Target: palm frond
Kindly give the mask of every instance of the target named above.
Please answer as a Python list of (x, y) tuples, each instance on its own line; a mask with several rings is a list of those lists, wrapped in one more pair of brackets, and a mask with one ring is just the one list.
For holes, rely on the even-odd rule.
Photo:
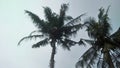
[(75, 67), (77, 68), (81, 67), (79, 68), (84, 68), (86, 66), (84, 65), (88, 63), (84, 62), (86, 61), (80, 60), (76, 63)]
[[(78, 62), (77, 61), (76, 67), (78, 68), (78, 67), (82, 67), (82, 68), (87, 65), (90, 66), (90, 65), (87, 64), (91, 64), (88, 62), (92, 62), (90, 63), (93, 64), (95, 59), (98, 55), (97, 54), (97, 50), (96, 50), (92, 47), (90, 48), (83, 54)], [(94, 56), (95, 55), (97, 56)], [(94, 58), (93, 59), (93, 57), (94, 57)], [(92, 60), (91, 61), (91, 59), (92, 59)], [(81, 66), (81, 65), (82, 65), (83, 66)]]
[(80, 40), (80, 41), (84, 41), (88, 43), (89, 44), (94, 46), (95, 45), (95, 41), (93, 40), (81, 39)]
[(87, 13), (83, 13), (85, 14), (82, 14), (79, 16), (75, 18), (66, 24), (64, 25), (66, 26), (70, 26), (75, 24), (76, 23), (80, 23), (77, 21), (81, 21), (81, 17), (85, 15)]
[(66, 49), (70, 50), (70, 47), (75, 45), (76, 43), (77, 45), (77, 42), (69, 39), (63, 39), (65, 40), (60, 40), (60, 44), (63, 44), (61, 46), (65, 49)]
[(110, 34), (110, 30), (112, 30), (111, 26), (109, 22), (108, 12), (110, 5), (106, 11), (106, 12), (105, 14), (104, 8), (100, 8), (100, 13), (99, 11), (98, 18), (100, 16), (102, 17), (100, 17), (98, 22), (103, 25), (101, 26), (103, 27), (101, 27), (104, 32), (104, 34), (105, 36)]
[(66, 35), (70, 36), (74, 35), (78, 32), (81, 27), (82, 29), (82, 24), (76, 24), (78, 25), (68, 26), (64, 26), (62, 29), (62, 30), (65, 34)]
[(120, 27), (117, 31), (110, 36), (113, 40), (114, 41), (118, 44), (119, 44), (117, 47), (119, 47), (120, 49), (120, 29)]
[(52, 10), (48, 7), (43, 7), (44, 9), (45, 17), (49, 22), (51, 20), (52, 16)]
[(100, 34), (97, 33), (101, 32), (98, 30), (100, 30), (99, 26), (100, 27), (98, 23), (97, 24), (95, 19), (90, 17), (91, 18), (89, 18), (85, 21), (86, 25), (85, 26), (87, 27), (86, 31), (88, 31), (88, 36), (91, 38), (98, 38), (96, 37)]
[(41, 46), (44, 46), (48, 44), (48, 40), (50, 39), (46, 38), (45, 39), (40, 41), (37, 43), (32, 45), (32, 48), (37, 48)]
[(34, 38), (34, 39), (43, 37), (43, 35), (32, 35), (24, 37), (23, 37), (18, 43), (19, 46), (21, 42), (26, 39), (26, 40), (29, 39), (30, 39), (30, 40)]
[(61, 5), (61, 6), (59, 18), (59, 25), (62, 26), (64, 25), (65, 15), (66, 17), (66, 12), (68, 9), (68, 4), (65, 4)]
[(34, 24), (39, 28), (41, 28), (45, 26), (45, 24), (44, 20), (42, 20), (35, 14), (27, 10), (24, 11), (30, 16), (33, 21)]
[(88, 63), (87, 68), (91, 68), (89, 67), (93, 68), (92, 67), (96, 62), (96, 61), (99, 56), (99, 55), (96, 50), (94, 53), (93, 51), (93, 56)]
[(81, 40), (77, 43), (80, 45), (86, 45), (82, 39), (79, 39)]
[(30, 36), (35, 33), (37, 32), (41, 32), (41, 30), (34, 30), (36, 31), (32, 31), (30, 34)]

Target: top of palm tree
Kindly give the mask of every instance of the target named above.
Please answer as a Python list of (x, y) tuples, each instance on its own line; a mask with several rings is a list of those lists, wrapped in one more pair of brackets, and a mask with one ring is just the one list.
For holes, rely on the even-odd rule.
[(110, 35), (110, 30), (112, 29), (110, 24), (109, 21), (108, 12), (110, 5), (107, 10), (106, 12), (103, 8), (101, 8), (99, 9), (100, 13), (99, 11), (98, 18), (98, 19), (97, 23), (95, 19), (90, 17), (85, 23), (88, 23), (86, 24), (89, 37), (93, 38), (96, 39), (94, 38), (106, 37)]
[[(31, 32), (30, 36), (26, 37), (23, 38), (23, 40), (22, 38), (18, 44), (22, 43), (20, 42), (23, 41), (25, 39), (36, 37), (35, 38), (41, 37), (39, 38), (43, 37), (45, 38), (46, 36), (46, 39), (42, 41), (46, 41), (52, 42), (50, 41), (54, 40), (59, 43), (58, 44), (62, 43), (60, 44), (65, 45), (69, 50), (69, 46), (71, 46), (75, 44), (77, 42), (70, 40), (70, 38), (69, 37), (76, 34), (78, 30), (82, 27), (82, 25), (79, 21), (78, 23), (78, 20), (81, 20), (81, 16), (85, 15), (83, 14), (74, 19), (70, 16), (68, 15), (66, 15), (67, 9), (68, 11), (68, 5), (70, 4), (62, 4), (60, 10), (59, 14), (57, 14), (54, 12), (48, 7), (42, 7), (44, 8), (45, 18), (47, 20), (40, 19), (39, 16), (38, 16), (30, 11), (26, 10), (25, 11), (30, 17), (33, 21), (33, 22), (38, 29), (38, 31), (35, 31)], [(43, 42), (41, 43), (42, 42), (38, 43), (36, 44), (38, 45), (33, 45), (33, 47), (40, 47), (38, 46), (42, 45)], [(34, 32), (39, 32), (42, 34), (38, 36), (37, 34), (37, 36), (32, 34), (34, 34)]]
[(108, 8), (106, 12), (103, 8), (101, 8), (99, 9), (98, 20), (97, 22), (94, 18), (91, 18), (91, 17), (86, 21), (84, 22), (87, 24), (85, 24), (87, 28), (88, 35), (91, 39), (90, 40), (86, 39), (81, 39), (80, 42), (82, 41), (83, 42), (87, 42), (88, 44), (92, 45), (81, 57), (79, 61), (78, 62), (77, 61), (76, 68), (82, 67), (83, 68), (94, 68), (94, 65), (96, 65), (95, 68), (97, 65), (97, 68), (115, 68), (113, 67), (117, 68), (117, 67), (119, 68), (120, 66), (119, 67), (120, 61), (119, 62), (120, 57), (119, 59), (120, 53), (120, 28), (114, 33), (112, 34), (110, 34), (110, 30), (112, 29), (110, 24), (109, 21), (108, 13), (109, 7)]

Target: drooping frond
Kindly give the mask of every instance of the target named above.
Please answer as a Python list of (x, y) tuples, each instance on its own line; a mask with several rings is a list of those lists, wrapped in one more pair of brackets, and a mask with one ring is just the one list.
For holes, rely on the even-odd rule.
[(41, 30), (34, 30), (36, 31), (32, 31), (30, 34), (30, 36), (35, 33), (37, 32), (41, 32)]
[(24, 11), (30, 16), (33, 21), (34, 24), (39, 28), (41, 28), (45, 26), (45, 24), (44, 20), (42, 20), (35, 14), (27, 10)]
[(30, 39), (30, 40), (34, 38), (34, 39), (43, 37), (43, 35), (29, 35), (31, 36), (27, 36), (21, 39), (18, 43), (19, 46), (21, 42), (26, 39), (26, 40), (29, 39)]
[(70, 49), (70, 47), (75, 45), (76, 44), (78, 43), (74, 41), (69, 39), (62, 39), (64, 40), (61, 39), (59, 43), (60, 45), (61, 43), (61, 46), (65, 49), (71, 50)]
[(49, 42), (48, 43), (49, 39), (48, 38), (44, 38), (46, 39), (40, 41), (37, 43), (32, 45), (32, 48), (38, 48), (38, 47), (47, 45)]

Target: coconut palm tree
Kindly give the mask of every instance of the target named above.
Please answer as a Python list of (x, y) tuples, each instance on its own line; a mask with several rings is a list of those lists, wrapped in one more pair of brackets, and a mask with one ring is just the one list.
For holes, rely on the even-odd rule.
[(110, 34), (111, 29), (112, 29), (110, 25), (109, 20), (108, 14), (109, 6), (106, 12), (103, 8), (101, 8), (99, 9), (98, 20), (97, 22), (94, 18), (91, 18), (91, 17), (85, 21), (87, 29), (86, 27), (86, 31), (88, 32), (88, 36), (92, 39), (82, 39), (79, 41), (84, 41), (82, 42), (87, 43), (91, 45), (91, 47), (84, 53), (76, 64), (76, 68), (97, 68), (95, 67), (100, 68), (120, 68), (120, 28), (115, 32), (116, 33)]
[[(81, 17), (81, 16), (85, 15), (83, 14), (74, 19), (70, 16), (66, 15), (66, 11), (68, 10), (68, 4), (62, 4), (61, 7), (60, 12), (61, 13), (57, 14), (54, 12), (48, 7), (42, 7), (44, 8), (45, 18), (46, 20), (41, 19), (35, 14), (27, 10), (24, 11), (30, 16), (33, 21), (33, 22), (38, 29), (39, 30), (36, 30), (30, 33), (30, 35), (23, 38), (19, 41), (18, 46), (21, 42), (22, 41), (26, 39), (40, 38), (44, 40), (41, 40), (38, 42), (32, 45), (32, 48), (36, 48), (41, 46), (45, 46), (49, 44), (50, 44), (51, 48), (52, 46), (52, 51), (50, 61), (50, 68), (54, 68), (55, 61), (54, 59), (56, 52), (56, 44), (57, 44), (64, 48), (65, 49), (71, 50), (70, 49), (70, 47), (76, 44), (77, 42), (74, 41), (70, 39), (70, 36), (75, 35), (77, 32), (82, 26), (83, 25), (79, 22)], [(35, 34), (37, 31), (37, 35)]]

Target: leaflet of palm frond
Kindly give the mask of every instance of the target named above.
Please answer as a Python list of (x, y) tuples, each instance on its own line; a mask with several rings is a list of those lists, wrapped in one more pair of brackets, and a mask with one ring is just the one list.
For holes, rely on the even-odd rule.
[(65, 15), (66, 17), (66, 12), (68, 9), (68, 4), (65, 4), (61, 5), (59, 20), (59, 25), (62, 26), (64, 25)]
[(32, 34), (41, 32), (41, 30), (35, 30), (31, 32), (29, 36), (33, 35)]
[(32, 35), (24, 37), (18, 42), (18, 44), (19, 46), (21, 42), (26, 39), (27, 40), (28, 39), (32, 40), (31, 39), (41, 38), (45, 35)]
[(24, 11), (30, 16), (33, 21), (33, 22), (35, 25), (36, 26), (39, 28), (43, 28), (45, 25), (45, 24), (44, 20), (42, 20), (35, 14), (27, 10)]
[(83, 13), (85, 14), (82, 14), (79, 16), (75, 18), (66, 24), (65, 25), (65, 26), (69, 26), (73, 25), (77, 23), (81, 23), (77, 21), (81, 21), (81, 17), (85, 15), (87, 13)]
[(42, 40), (37, 43), (32, 45), (32, 48), (37, 48), (41, 46), (46, 46), (48, 44), (48, 40), (50, 39), (46, 38), (43, 40)]

